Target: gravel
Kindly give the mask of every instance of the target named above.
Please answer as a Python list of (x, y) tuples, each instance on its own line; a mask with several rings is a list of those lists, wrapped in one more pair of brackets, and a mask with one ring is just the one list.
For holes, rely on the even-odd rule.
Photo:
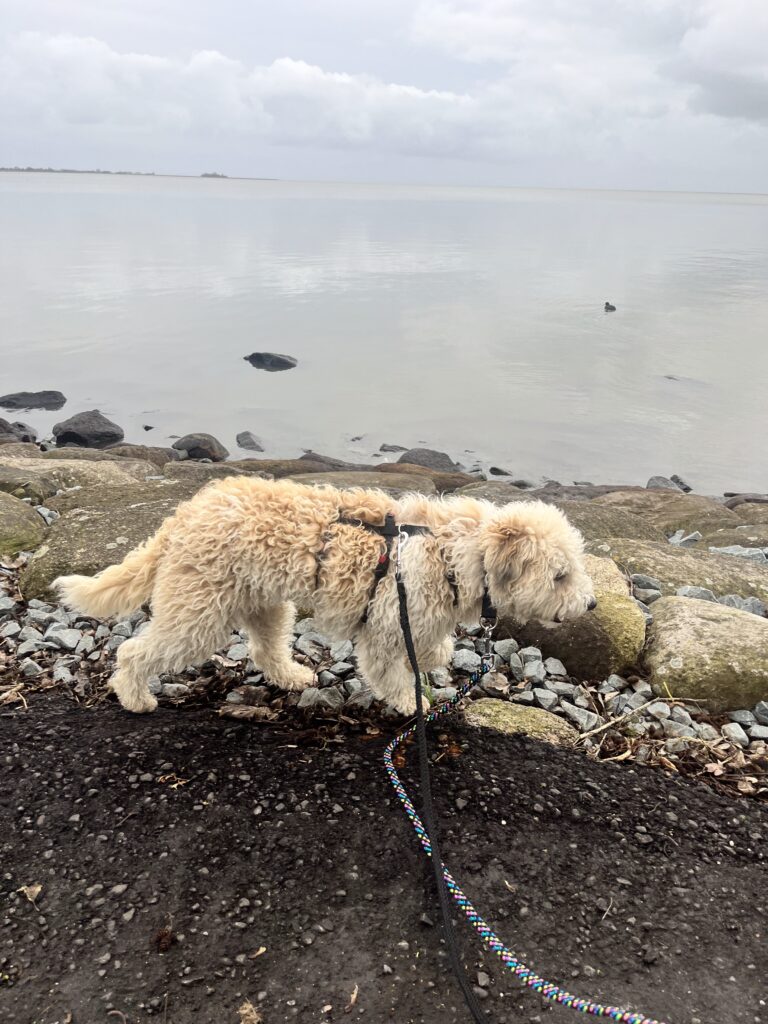
[(749, 743), (749, 738), (741, 725), (735, 722), (731, 722), (722, 726), (721, 732), (723, 736), (731, 742), (739, 745), (744, 748), (748, 747)]
[(717, 602), (717, 598), (711, 590), (696, 586), (686, 586), (676, 589), (676, 596), (708, 601), (713, 602)]

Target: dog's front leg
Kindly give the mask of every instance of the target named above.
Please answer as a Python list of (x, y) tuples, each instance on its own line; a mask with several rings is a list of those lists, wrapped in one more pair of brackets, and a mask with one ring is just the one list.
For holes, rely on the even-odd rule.
[(314, 670), (293, 661), (293, 627), (295, 619), (295, 608), (289, 601), (251, 613), (245, 617), (244, 626), (249, 638), (251, 657), (255, 665), (262, 670), (269, 681), (286, 690), (303, 690), (314, 682)]
[[(381, 642), (381, 637), (372, 632), (359, 636), (356, 643), (356, 652), (359, 669), (376, 698), (391, 704), (404, 715), (415, 715), (416, 707), (414, 676), (402, 643), (391, 645)], [(429, 701), (424, 696), (422, 700), (424, 711), (429, 709)]]

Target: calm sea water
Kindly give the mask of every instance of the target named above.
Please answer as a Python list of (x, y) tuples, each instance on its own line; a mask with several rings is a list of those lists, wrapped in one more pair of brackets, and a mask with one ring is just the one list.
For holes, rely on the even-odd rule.
[[(768, 490), (768, 196), (367, 186), (220, 180), (4, 173), (0, 177), (0, 391), (58, 389), (69, 397), (61, 413), (29, 413), (21, 417), (43, 432), (66, 415), (95, 406), (122, 425), (129, 440), (160, 444), (189, 431), (213, 432), (236, 455), (235, 433), (248, 428), (263, 439), (267, 457), (294, 455), (307, 448), (366, 462), (382, 442), (438, 447), (464, 463), (495, 464), (528, 478), (643, 483), (650, 474), (680, 472), (700, 491)], [(260, 350), (288, 353), (299, 360), (298, 369), (272, 374), (253, 369), (242, 357)], [(602, 312), (605, 299), (618, 306), (612, 315)]]

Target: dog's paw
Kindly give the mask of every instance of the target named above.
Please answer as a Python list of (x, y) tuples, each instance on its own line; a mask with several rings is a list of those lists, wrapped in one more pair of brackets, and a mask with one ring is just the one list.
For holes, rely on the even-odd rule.
[[(393, 702), (393, 706), (404, 716), (410, 717), (416, 715), (416, 703), (415, 694), (412, 693)], [(430, 703), (426, 696), (422, 695), (422, 707), (424, 714), (430, 710)]]
[(121, 692), (119, 686), (111, 685), (111, 688), (116, 695), (122, 707), (130, 712), (139, 714), (150, 713), (156, 710), (158, 702), (155, 696), (148, 692), (144, 693), (127, 695)]
[(282, 689), (289, 691), (301, 691), (314, 684), (315, 675), (312, 669), (294, 662), (275, 673), (266, 672), (269, 681)]

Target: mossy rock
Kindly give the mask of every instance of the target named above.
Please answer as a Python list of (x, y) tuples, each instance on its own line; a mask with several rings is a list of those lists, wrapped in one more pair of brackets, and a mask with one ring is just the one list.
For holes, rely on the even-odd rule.
[(48, 599), (50, 583), (59, 575), (77, 574), (92, 575), (109, 565), (120, 562), (130, 550), (155, 533), (164, 519), (173, 513), (180, 502), (192, 496), (200, 487), (196, 484), (184, 484), (178, 481), (149, 481), (125, 486), (88, 488), (65, 495), (51, 501), (49, 506), (61, 512), (61, 518), (52, 524), (45, 543), (39, 548), (22, 573), (20, 587), (26, 599), (35, 598)]
[(386, 473), (393, 473), (429, 477), (434, 483), (438, 493), (450, 493), (476, 482), (476, 478), (468, 474), (460, 472), (446, 472), (408, 463), (383, 463), (375, 467), (371, 467), (371, 471)]
[(131, 458), (145, 460), (160, 468), (169, 462), (175, 462), (181, 459), (181, 453), (172, 447), (146, 446), (122, 443), (106, 449), (105, 453), (121, 458)]
[(594, 498), (593, 504), (609, 508), (619, 508), (638, 516), (668, 536), (681, 529), (688, 533), (699, 530), (702, 534), (739, 525), (743, 522), (738, 515), (713, 499), (702, 496), (674, 491), (648, 490), (616, 491)]
[[(743, 503), (734, 510), (741, 522), (756, 525), (768, 525), (768, 504), (764, 503)], [(3, 449), (0, 449), (1, 454)]]
[(664, 596), (653, 604), (654, 621), (649, 630), (649, 639), (644, 658), (654, 692), (660, 696), (700, 700), (705, 709), (714, 713), (753, 707), (759, 701), (768, 699), (768, 619), (709, 601)]
[(704, 587), (711, 590), (718, 596), (733, 594), (744, 596), (756, 596), (768, 601), (768, 568), (747, 559), (701, 551), (694, 548), (680, 548), (666, 543), (660, 544), (618, 538), (590, 546), (595, 554), (608, 554), (626, 574), (641, 573), (651, 576), (661, 582), (663, 594), (674, 594), (679, 587), (690, 585)]
[(74, 487), (111, 486), (145, 480), (147, 476), (156, 473), (156, 468), (147, 462), (136, 460), (101, 460), (15, 458), (4, 462), (0, 448), (0, 489), (17, 497), (26, 497), (37, 503), (43, 502), (60, 490)]
[(415, 492), (423, 494), (436, 494), (436, 487), (431, 477), (406, 474), (357, 471), (333, 471), (321, 473), (303, 473), (289, 477), (296, 482), (311, 485), (328, 485), (341, 489), (360, 487), (368, 489), (378, 489), (396, 497), (409, 492)]
[(264, 478), (272, 478), (260, 469), (253, 468), (243, 469), (241, 465), (231, 462), (209, 463), (203, 463), (190, 460), (180, 462), (167, 463), (163, 468), (164, 475), (168, 478), (184, 481), (195, 481), (202, 484), (210, 480), (249, 475)]
[(35, 550), (43, 541), (46, 533), (44, 521), (38, 513), (26, 503), (0, 490), (0, 555), (14, 555), (21, 551)]
[(25, 442), (13, 442), (9, 443), (0, 444), (0, 463), (10, 459), (23, 458), (41, 458), (43, 454), (36, 444)]
[(720, 530), (708, 534), (691, 550), (699, 550), (708, 551), (709, 547), (722, 547), (734, 545), (740, 545), (746, 547), (768, 548), (768, 519), (765, 524), (743, 524), (737, 527)]
[(579, 735), (577, 730), (562, 719), (551, 713), (541, 709), (488, 698), (483, 698), (470, 704), (465, 708), (464, 715), (466, 722), (470, 725), (481, 728), (491, 728), (503, 733), (512, 735), (520, 734), (561, 746), (573, 746)]

